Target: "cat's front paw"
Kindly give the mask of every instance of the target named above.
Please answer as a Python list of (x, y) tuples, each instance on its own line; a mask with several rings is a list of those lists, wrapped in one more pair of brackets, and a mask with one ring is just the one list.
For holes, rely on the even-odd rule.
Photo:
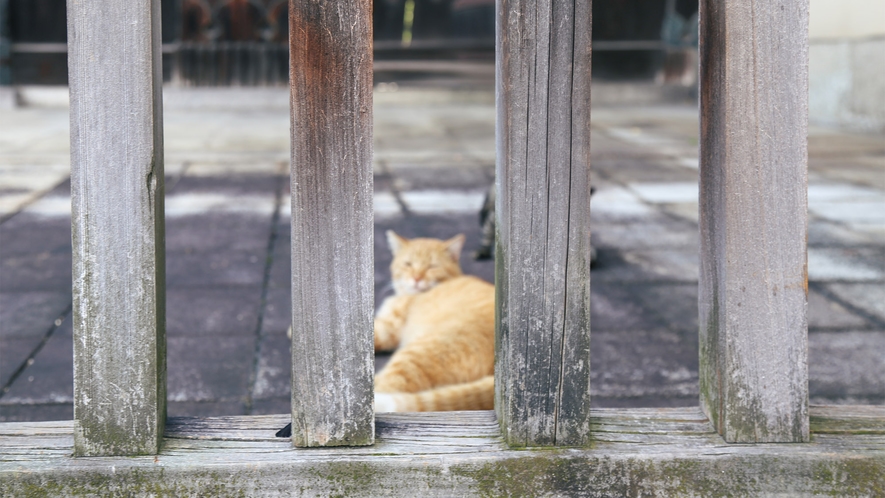
[(394, 395), (386, 393), (374, 393), (374, 404), (376, 413), (391, 412), (397, 412), (397, 404)]

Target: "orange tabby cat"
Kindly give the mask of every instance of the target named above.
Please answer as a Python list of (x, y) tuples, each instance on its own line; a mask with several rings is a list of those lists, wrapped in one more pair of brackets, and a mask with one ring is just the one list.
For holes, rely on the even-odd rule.
[(386, 299), (377, 312), (374, 324), (375, 351), (387, 351), (399, 347), (384, 368), (375, 376), (375, 408), (376, 412), (463, 410), (492, 409), (494, 394), (494, 353), (495, 299), (494, 286), (476, 277), (462, 275), (459, 260), (465, 238), (462, 234), (446, 241), (421, 238), (408, 240), (388, 230), (388, 241), (394, 256), (391, 266), (395, 295)]

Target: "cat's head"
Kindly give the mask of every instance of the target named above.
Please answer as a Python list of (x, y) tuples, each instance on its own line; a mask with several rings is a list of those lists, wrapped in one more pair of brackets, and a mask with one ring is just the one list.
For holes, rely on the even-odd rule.
[(459, 263), (460, 254), (466, 237), (462, 233), (448, 240), (426, 238), (406, 239), (389, 230), (387, 234), (388, 242), (394, 257), (391, 266), (391, 271), (393, 283), (396, 295), (415, 294), (426, 291), (447, 280), (462, 275)]

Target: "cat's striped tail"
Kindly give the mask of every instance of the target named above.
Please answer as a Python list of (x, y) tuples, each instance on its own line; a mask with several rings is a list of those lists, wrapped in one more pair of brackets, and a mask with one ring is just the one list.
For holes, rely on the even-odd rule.
[(453, 411), (460, 410), (491, 410), (494, 406), (494, 376), (490, 375), (469, 383), (449, 385), (415, 393), (375, 393), (375, 412), (381, 412)]

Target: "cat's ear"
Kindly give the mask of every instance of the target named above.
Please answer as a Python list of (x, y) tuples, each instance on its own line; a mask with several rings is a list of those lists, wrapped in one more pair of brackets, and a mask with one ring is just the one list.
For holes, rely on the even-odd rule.
[(394, 255), (409, 241), (402, 237), (397, 234), (392, 230), (388, 230), (386, 233), (389, 247)]
[(446, 241), (445, 242), (446, 248), (455, 261), (459, 261), (461, 252), (466, 238), (464, 234), (460, 234)]

